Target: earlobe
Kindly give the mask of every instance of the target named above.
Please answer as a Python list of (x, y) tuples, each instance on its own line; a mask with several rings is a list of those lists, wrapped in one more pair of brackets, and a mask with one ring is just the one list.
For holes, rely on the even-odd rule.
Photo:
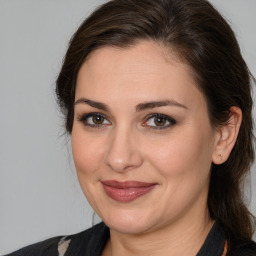
[(213, 163), (219, 165), (219, 164), (223, 164), (228, 158), (235, 144), (238, 135), (242, 120), (242, 112), (240, 108), (236, 107), (231, 107), (230, 110), (230, 117), (228, 123), (223, 125), (216, 131), (215, 140), (215, 145), (212, 160)]

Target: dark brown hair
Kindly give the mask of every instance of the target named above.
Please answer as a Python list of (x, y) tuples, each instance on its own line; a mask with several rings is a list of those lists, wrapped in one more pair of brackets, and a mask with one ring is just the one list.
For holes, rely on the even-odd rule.
[(247, 240), (252, 238), (254, 218), (248, 210), (244, 202), (242, 184), (254, 159), (252, 124), (252, 104), (250, 78), (250, 73), (246, 64), (241, 55), (238, 43), (231, 28), (224, 19), (208, 1), (204, 0), (112, 0), (101, 6), (84, 21), (71, 39), (57, 83), (56, 91), (59, 103), (65, 115), (66, 129), (71, 134), (73, 125), (74, 111), (74, 100), (77, 75), (81, 66), (91, 52), (101, 47), (107, 46), (126, 47), (133, 45), (139, 40), (152, 40), (178, 53), (179, 57), (190, 66), (193, 71), (198, 87), (205, 96), (208, 106), (209, 117), (213, 126), (217, 127), (228, 122), (231, 106), (237, 106), (242, 110), (243, 118), (239, 134), (235, 145), (228, 160), (220, 165), (212, 165), (208, 204), (210, 214), (213, 219), (219, 219), (223, 225), (228, 235), (240, 240)]

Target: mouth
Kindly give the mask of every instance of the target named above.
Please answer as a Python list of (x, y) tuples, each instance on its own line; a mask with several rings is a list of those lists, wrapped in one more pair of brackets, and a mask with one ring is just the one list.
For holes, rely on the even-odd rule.
[(102, 183), (105, 192), (110, 198), (116, 201), (121, 202), (130, 202), (148, 193), (153, 189), (154, 189), (157, 184), (155, 183), (148, 183), (136, 181), (129, 181), (121, 182), (114, 180), (105, 180), (100, 182)]

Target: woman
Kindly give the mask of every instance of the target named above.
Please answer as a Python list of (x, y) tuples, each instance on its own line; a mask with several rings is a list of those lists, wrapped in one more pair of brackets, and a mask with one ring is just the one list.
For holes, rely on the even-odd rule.
[(66, 129), (71, 135), (73, 156), (81, 188), (93, 208), (103, 222), (81, 233), (65, 237), (57, 237), (22, 249), (10, 255), (215, 255), (256, 255), (256, 244), (251, 241), (255, 220), (243, 202), (241, 187), (244, 178), (253, 162), (252, 103), (250, 88), (250, 73), (242, 57), (234, 34), (227, 23), (206, 0), (114, 0), (103, 5), (84, 21), (72, 38), (57, 82), (56, 93), (66, 119)]

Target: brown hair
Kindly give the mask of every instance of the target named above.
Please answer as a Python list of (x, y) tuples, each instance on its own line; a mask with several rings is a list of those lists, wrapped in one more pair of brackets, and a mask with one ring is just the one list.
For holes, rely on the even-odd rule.
[(177, 51), (182, 60), (189, 64), (193, 71), (198, 87), (205, 96), (208, 106), (209, 117), (212, 125), (217, 127), (228, 122), (231, 106), (237, 106), (242, 110), (243, 116), (241, 128), (235, 145), (228, 160), (220, 165), (212, 165), (210, 186), (208, 198), (208, 205), (211, 217), (220, 220), (229, 236), (241, 240), (252, 239), (254, 218), (245, 206), (241, 185), (254, 159), (252, 124), (252, 104), (250, 78), (250, 73), (246, 64), (241, 55), (238, 43), (230, 26), (208, 1), (203, 0), (113, 0), (104, 4), (88, 17), (81, 25), (71, 40), (57, 82), (56, 91), (59, 103), (65, 115), (66, 129), (71, 134), (73, 125), (74, 111), (74, 100), (77, 75), (81, 66), (91, 52), (101, 47), (108, 46), (127, 47), (134, 44), (139, 40), (152, 40), (166, 47)]

